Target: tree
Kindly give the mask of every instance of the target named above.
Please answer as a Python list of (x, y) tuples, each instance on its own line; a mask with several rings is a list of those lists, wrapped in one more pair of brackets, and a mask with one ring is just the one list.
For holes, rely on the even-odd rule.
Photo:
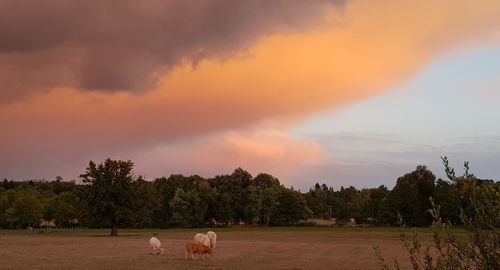
[(280, 188), (280, 183), (278, 179), (271, 175), (263, 173), (259, 173), (251, 182), (250, 186), (247, 187), (248, 199), (245, 205), (244, 211), (245, 213), (245, 220), (253, 224), (258, 224), (268, 226), (272, 215), (279, 204), (277, 201)]
[(16, 183), (14, 181), (10, 180), (10, 181), (6, 179), (3, 179), (2, 183), (1, 181), (1, 186), (5, 189), (7, 190), (12, 189), (14, 189), (16, 187)]
[(199, 198), (200, 198), (203, 209), (204, 217), (203, 216), (203, 221), (211, 221), (216, 215), (216, 209), (218, 204), (217, 201), (217, 193), (216, 189), (212, 188), (208, 182), (208, 181), (204, 180), (198, 183), (197, 190)]
[(384, 197), (380, 202), (378, 209), (376, 218), (377, 220), (377, 225), (388, 226), (393, 226), (397, 224), (398, 220), (397, 211), (389, 197)]
[[(303, 220), (308, 218), (312, 215), (312, 211), (307, 207), (305, 200), (300, 193), (292, 189), (285, 188), (283, 185), (278, 188), (278, 196), (277, 203), (271, 200), (267, 206), (267, 211), (272, 211), (272, 214), (270, 224), (280, 226), (289, 226), (295, 224), (300, 220)], [(269, 195), (273, 194), (276, 191), (270, 190), (271, 191)]]
[(0, 228), (10, 227), (6, 219), (7, 218), (5, 214), (7, 210), (8, 209), (9, 209), (15, 197), (15, 191), (13, 190), (9, 190), (2, 193), (0, 193)]
[(171, 208), (171, 200), (174, 198), (176, 190), (186, 185), (186, 178), (182, 175), (172, 175), (168, 178), (163, 177), (155, 179), (154, 184), (160, 195), (160, 208), (156, 211), (155, 215), (155, 219), (158, 224), (162, 227), (168, 227), (171, 222), (172, 213)]
[(172, 203), (177, 191), (179, 188), (185, 191), (197, 190), (202, 200), (208, 199), (203, 202), (208, 204), (211, 210), (206, 212), (213, 215), (217, 207), (212, 204), (215, 199), (214, 191), (209, 185), (208, 181), (197, 175), (189, 176), (185, 176), (181, 174), (176, 174), (167, 178), (163, 177), (155, 179), (154, 185), (159, 197), (156, 207), (156, 211), (154, 211), (154, 217), (155, 223), (161, 227), (168, 227), (173, 223), (177, 223), (177, 221), (173, 220)]
[(171, 201), (172, 214), (172, 218), (173, 222), (180, 225), (184, 227), (199, 227), (203, 225), (205, 212), (208, 206), (202, 202), (196, 190), (192, 190), (187, 192), (182, 189), (183, 188), (178, 188), (173, 199)]
[(64, 226), (73, 225), (75, 224), (74, 220), (80, 220), (80, 212), (81, 204), (80, 199), (70, 192), (66, 191), (59, 194), (57, 200), (62, 204), (58, 211), (56, 211), (55, 220), (60, 222), (58, 223)]
[(37, 192), (34, 190), (29, 189), (27, 190), (17, 191), (12, 206), (6, 210), (5, 215), (6, 220), (11, 227), (21, 228), (25, 228), (29, 225), (34, 225), (38, 223), (42, 216), (44, 209), (42, 204), (39, 199)]
[(252, 221), (246, 219), (245, 214), (245, 206), (249, 200), (249, 194), (248, 189), (252, 182), (252, 178), (251, 174), (241, 168), (236, 168), (229, 178), (229, 188), (228, 192), (233, 195), (233, 207), (235, 214), (234, 221), (239, 222), (237, 221), (243, 220), (248, 223)]
[(280, 205), (278, 201), (281, 189), (280, 185), (267, 187), (257, 185), (250, 188), (250, 193), (249, 200), (246, 206), (245, 210), (249, 220), (254, 224), (258, 224), (266, 226), (270, 225), (271, 219)]
[(47, 204), (46, 209), (47, 207), (44, 217), (46, 220), (50, 220), (54, 219), (58, 226), (67, 226), (72, 224), (71, 221), (79, 218), (79, 199), (72, 193), (67, 191), (59, 194), (50, 199)]
[(161, 202), (162, 198), (157, 189), (154, 183), (146, 181), (140, 175), (139, 178), (133, 183), (134, 187), (133, 208), (133, 215), (131, 219), (131, 226), (140, 228), (150, 227), (155, 223), (154, 219), (157, 214), (156, 212), (160, 211), (161, 207)]
[(280, 186), (280, 180), (275, 177), (269, 174), (263, 173), (259, 173), (253, 180), (251, 184), (251, 185), (256, 187), (259, 189), (263, 189), (273, 187)]
[(90, 161), (85, 174), (80, 175), (84, 183), (89, 185), (86, 194), (86, 205), (90, 215), (101, 225), (111, 227), (111, 231), (110, 235), (114, 236), (118, 235), (118, 230), (119, 226), (130, 218), (133, 204), (133, 188), (132, 184), (134, 180), (131, 173), (134, 165), (133, 161), (112, 160), (109, 158), (97, 166), (93, 161)]
[(250, 193), (249, 189), (252, 183), (252, 176), (246, 171), (241, 168), (237, 168), (231, 175), (222, 175), (208, 180), (211, 186), (216, 189), (219, 195), (217, 199), (218, 203), (217, 220), (220, 220), (226, 223), (236, 222), (243, 220), (249, 224), (253, 221), (248, 219), (247, 211), (246, 207), (250, 200)]
[(314, 189), (312, 188), (305, 194), (304, 198), (306, 199), (308, 207), (314, 212), (314, 216), (322, 218), (330, 217), (330, 212), (331, 208), (329, 207), (335, 206), (335, 208), (338, 212), (339, 205), (334, 195), (334, 191), (327, 188), (326, 191), (324, 187), (327, 186), (324, 184), (320, 186), (319, 183), (316, 183)]
[(340, 220), (345, 220), (353, 217), (359, 220), (360, 219), (363, 206), (364, 203), (360, 195), (360, 193), (355, 187), (351, 186), (347, 188), (341, 187), (341, 188), (337, 195), (338, 199), (334, 205), (336, 213), (336, 217)]
[[(433, 242), (422, 250), (423, 245), (417, 237), (417, 233), (413, 232), (413, 237), (409, 238), (403, 230), (400, 237), (408, 253), (412, 269), (439, 270), (457, 269), (461, 270), (480, 269), (489, 270), (500, 269), (500, 230), (500, 187), (492, 181), (481, 181), (469, 172), (468, 162), (464, 163), (465, 171), (464, 175), (459, 177), (455, 176), (454, 168), (450, 168), (447, 157), (442, 157), (443, 162), (447, 176), (449, 180), (448, 184), (455, 187), (454, 190), (461, 202), (460, 211), (460, 219), (466, 234), (458, 236), (451, 226), (451, 222), (444, 223), (440, 214), (440, 207), (431, 199), (431, 208), (429, 212), (433, 218)], [(379, 247), (375, 246), (375, 251), (382, 269), (391, 269), (385, 262)], [(394, 262), (394, 269), (400, 269), (399, 262), (395, 257)]]
[(432, 222), (432, 217), (428, 211), (431, 207), (429, 199), (434, 193), (434, 187), (435, 175), (425, 166), (417, 166), (417, 168), (412, 172), (398, 178), (395, 186), (391, 193), (391, 199), (393, 204), (402, 218), (407, 225), (418, 226), (429, 226)]
[(457, 191), (457, 186), (450, 182), (439, 178), (436, 182), (436, 185), (433, 198), (434, 198), (436, 204), (440, 206), (440, 213), (441, 217), (445, 222), (449, 222), (453, 224), (460, 224), (460, 202)]
[(381, 202), (383, 199), (388, 197), (390, 193), (390, 191), (383, 185), (382, 185), (377, 188), (370, 189), (370, 201), (367, 207), (368, 215), (369, 216), (373, 218), (377, 218)]

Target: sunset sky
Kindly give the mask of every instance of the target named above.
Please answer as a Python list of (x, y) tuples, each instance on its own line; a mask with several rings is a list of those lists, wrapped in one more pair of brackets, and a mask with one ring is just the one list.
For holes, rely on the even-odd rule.
[(274, 0), (149, 0), (145, 1), (49, 0), (0, 0), (0, 178), (19, 179), (53, 179), (59, 175), (68, 180), (78, 178), (90, 160), (99, 162), (108, 157), (135, 161), (135, 174), (151, 179), (178, 173), (208, 177), (231, 172), (239, 166), (254, 174), (266, 172), (278, 177), (286, 185), (306, 190), (316, 182), (339, 186), (373, 187), (383, 184), (393, 187), (396, 178), (422, 164), (427, 166), (439, 177), (443, 177), (440, 156), (446, 155), (459, 170), (463, 161), (470, 161), (473, 173), (482, 178), (500, 178), (500, 0), (442, 0), (438, 1), (362, 0)]

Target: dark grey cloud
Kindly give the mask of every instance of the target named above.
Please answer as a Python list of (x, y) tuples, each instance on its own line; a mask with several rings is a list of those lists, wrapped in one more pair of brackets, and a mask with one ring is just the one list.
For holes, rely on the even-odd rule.
[(152, 74), (159, 71), (166, 72), (184, 59), (196, 62), (205, 58), (228, 58), (236, 52), (254, 44), (258, 37), (272, 33), (300, 31), (321, 22), (326, 12), (342, 5), (344, 0), (193, 0), (149, 0), (145, 1), (127, 0), (118, 1), (94, 0), (0, 0), (0, 99), (6, 100), (55, 86), (70, 86), (85, 90), (116, 91), (120, 90), (139, 91), (149, 88), (154, 81)]

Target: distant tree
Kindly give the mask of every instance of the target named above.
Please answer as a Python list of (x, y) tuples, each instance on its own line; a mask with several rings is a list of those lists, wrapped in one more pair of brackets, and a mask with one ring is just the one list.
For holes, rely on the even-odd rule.
[(16, 197), (11, 207), (6, 210), (5, 215), (6, 222), (12, 227), (19, 228), (25, 228), (29, 225), (37, 225), (42, 217), (44, 210), (43, 204), (40, 201), (36, 190), (29, 189), (25, 190), (17, 191), (15, 195)]
[(280, 207), (288, 207), (284, 205), (281, 206), (279, 202), (281, 187), (279, 186), (273, 186), (267, 187), (260, 185), (256, 185), (258, 186), (253, 186), (249, 189), (250, 193), (250, 198), (246, 206), (246, 212), (249, 220), (251, 220), (251, 223), (261, 225), (268, 226), (275, 215), (278, 208)]
[(252, 183), (252, 176), (246, 171), (241, 168), (237, 168), (231, 175), (221, 175), (208, 180), (211, 186), (216, 189), (219, 196), (217, 199), (218, 204), (217, 219), (225, 223), (238, 222), (242, 220), (250, 224), (252, 221), (248, 219), (246, 207), (250, 199), (250, 193), (249, 189)]
[(249, 198), (247, 203), (245, 206), (244, 211), (246, 219), (250, 221), (251, 224), (260, 224), (261, 221), (260, 216), (261, 207), (262, 207), (261, 191), (258, 187), (254, 186), (250, 186), (252, 187), (249, 187)]
[(80, 200), (72, 193), (67, 191), (56, 195), (47, 201), (45, 215), (44, 213), (44, 218), (48, 220), (54, 219), (57, 226), (67, 226), (72, 224), (72, 219), (79, 219)]
[(391, 192), (391, 200), (393, 204), (402, 218), (404, 223), (413, 226), (429, 226), (432, 222), (432, 217), (428, 211), (431, 207), (429, 198), (433, 196), (435, 184), (435, 175), (425, 166), (417, 166), (417, 168), (412, 172), (398, 178), (396, 185)]
[(206, 209), (206, 205), (202, 203), (198, 193), (194, 190), (186, 192), (182, 188), (178, 188), (173, 199), (171, 200), (172, 216), (172, 221), (175, 223), (184, 227), (198, 227), (203, 226), (204, 222), (204, 217)]
[[(201, 206), (203, 209), (204, 216), (203, 219), (204, 222), (210, 221), (216, 217), (216, 209), (218, 206), (217, 197), (218, 195), (217, 190), (211, 187), (208, 181), (205, 180), (198, 182), (198, 185), (196, 189), (199, 197), (201, 201)], [(203, 225), (205, 224), (200, 224)]]
[(185, 177), (181, 175), (172, 175), (168, 178), (162, 177), (154, 180), (154, 184), (160, 195), (159, 209), (156, 211), (155, 216), (156, 223), (161, 227), (167, 227), (170, 225), (172, 213), (170, 203), (174, 196), (177, 189), (182, 187), (185, 181)]
[(251, 174), (241, 168), (236, 168), (229, 178), (231, 190), (227, 190), (233, 195), (233, 210), (235, 214), (234, 221), (238, 221), (242, 220), (250, 224), (251, 220), (246, 220), (245, 211), (245, 206), (249, 200), (249, 194), (248, 189), (252, 183), (252, 178)]
[[(270, 223), (273, 225), (282, 226), (289, 226), (297, 223), (298, 221), (310, 218), (312, 216), (312, 212), (307, 206), (305, 200), (299, 192), (292, 189), (285, 188), (284, 186), (280, 186), (278, 195), (277, 199), (278, 203), (277, 207), (275, 209), (271, 208), (273, 212)], [(271, 206), (272, 207), (277, 205), (274, 202)]]
[(280, 187), (280, 180), (270, 174), (261, 173), (252, 179), (250, 186), (247, 187), (248, 199), (245, 205), (244, 211), (245, 213), (245, 220), (250, 223), (268, 226), (272, 215), (279, 204), (277, 201)]
[(385, 197), (380, 201), (379, 205), (376, 218), (377, 220), (377, 225), (382, 226), (394, 226), (398, 225), (399, 220), (398, 217), (398, 213), (390, 198), (391, 197)]
[(11, 189), (0, 194), (0, 227), (6, 228), (10, 228), (13, 224), (8, 220), (9, 216), (7, 214), (7, 210), (11, 207), (17, 196), (17, 192), (15, 190)]
[(236, 221), (236, 215), (235, 210), (232, 204), (234, 202), (235, 198), (230, 193), (226, 192), (222, 192), (217, 189), (217, 203), (216, 212), (215, 210), (216, 215), (215, 217), (217, 221), (222, 222), (226, 224), (229, 224), (235, 221)]
[(186, 193), (182, 188), (178, 188), (173, 198), (170, 203), (172, 210), (172, 220), (173, 222), (182, 226), (187, 227), (191, 226), (192, 217), (194, 213), (191, 203), (196, 200), (193, 196), (193, 194)]
[(390, 193), (390, 192), (386, 186), (382, 185), (377, 188), (370, 189), (370, 201), (367, 207), (368, 216), (373, 218), (377, 218), (381, 201), (385, 198), (389, 197)]
[(275, 177), (269, 174), (264, 173), (260, 173), (251, 181), (251, 185), (258, 188), (262, 190), (263, 189), (273, 187), (280, 186), (280, 180)]
[[(288, 207), (292, 208), (297, 205), (282, 205), (280, 202), (280, 198), (281, 186), (273, 186), (275, 187), (270, 187), (263, 189), (260, 193), (260, 199), (259, 216), (261, 221), (261, 225), (268, 226), (276, 214), (279, 208), (281, 207), (285, 208)], [(298, 197), (295, 198), (300, 201)], [(303, 211), (300, 209), (296, 211)], [(298, 202), (299, 205), (302, 202)], [(298, 206), (301, 207), (301, 205)]]
[(4, 228), (9, 226), (8, 225), (6, 221), (6, 217), (5, 214), (9, 206), (8, 198), (6, 194), (8, 192), (2, 192), (4, 193), (0, 193), (0, 228)]
[(139, 176), (137, 180), (133, 182), (133, 208), (132, 215), (130, 221), (132, 227), (136, 227), (140, 228), (151, 227), (155, 222), (155, 216), (160, 209), (162, 205), (161, 203), (162, 197), (153, 182), (146, 181), (143, 177)]
[(361, 191), (357, 192), (354, 198), (353, 208), (356, 209), (354, 217), (358, 223), (365, 223), (367, 220), (367, 218), (371, 217), (370, 206), (372, 199), (371, 194), (372, 196), (372, 193), (370, 189), (362, 189)]
[(114, 236), (118, 235), (118, 229), (121, 224), (129, 220), (133, 206), (133, 184), (132, 170), (134, 165), (132, 161), (113, 160), (108, 158), (102, 163), (97, 165), (91, 160), (85, 174), (80, 175), (84, 183), (88, 185), (85, 201), (87, 209), (90, 215), (95, 219), (98, 224), (111, 227), (111, 231), (110, 235)]
[(308, 206), (312, 211), (314, 216), (320, 218), (330, 217), (330, 207), (334, 206), (334, 209), (338, 211), (339, 205), (336, 199), (335, 201), (335, 196), (333, 196), (334, 192), (333, 190), (325, 189), (317, 182), (314, 187), (310, 189), (308, 193), (304, 194), (304, 198), (305, 198)]
[[(198, 190), (200, 184), (208, 181), (197, 175), (191, 176), (185, 176), (181, 174), (175, 174), (167, 178), (163, 177), (155, 179), (154, 182), (155, 189), (157, 190), (159, 197), (158, 205), (156, 211), (154, 211), (154, 216), (155, 224), (161, 227), (167, 227), (176, 222), (172, 220), (173, 213), (172, 212), (171, 202), (175, 196), (176, 191), (180, 188), (186, 191), (193, 190)], [(216, 211), (212, 209), (211, 213)]]
[(364, 202), (359, 193), (361, 193), (355, 187), (351, 186), (347, 188), (342, 187), (338, 193), (337, 191), (337, 198), (336, 203), (334, 206), (336, 213), (336, 218), (343, 220), (354, 217), (355, 218), (360, 219)]
[(2, 184), (1, 182), (1, 186), (7, 190), (12, 189), (14, 189), (16, 187), (16, 183), (14, 181), (10, 180), (10, 181), (6, 179), (3, 179)]

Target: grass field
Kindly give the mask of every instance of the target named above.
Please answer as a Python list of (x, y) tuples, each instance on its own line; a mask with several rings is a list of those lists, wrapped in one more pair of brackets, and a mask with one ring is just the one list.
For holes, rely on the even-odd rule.
[[(131, 230), (120, 230), (120, 237), (108, 237), (109, 230), (52, 231), (43, 233), (8, 233), (0, 231), (0, 269), (175, 269), (234, 269), (238, 270), (253, 269), (379, 269), (377, 260), (373, 250), (373, 245), (379, 245), (387, 260), (391, 262), (393, 257), (399, 257), (404, 269), (409, 267), (404, 249), (399, 239), (399, 232), (397, 228), (293, 228), (243, 228), (215, 229), (218, 239), (214, 256), (208, 256), (206, 261), (184, 260), (184, 245), (197, 232), (206, 232), (206, 229)], [(148, 239), (156, 233), (166, 250), (165, 255), (153, 255), (149, 249)], [(420, 229), (419, 236), (425, 243), (431, 238), (430, 229)]]

